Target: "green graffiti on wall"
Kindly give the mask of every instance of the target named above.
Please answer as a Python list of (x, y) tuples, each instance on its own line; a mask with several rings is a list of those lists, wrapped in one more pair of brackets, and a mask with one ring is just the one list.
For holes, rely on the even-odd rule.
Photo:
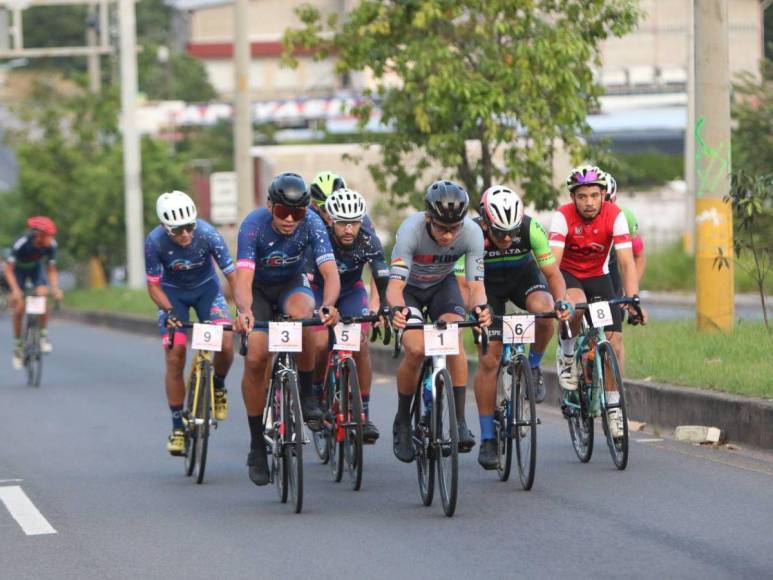
[[(702, 132), (706, 122), (706, 118), (702, 116), (696, 120), (695, 129), (695, 162), (697, 179), (696, 188), (696, 196), (701, 197), (706, 193), (715, 192), (720, 179), (726, 179), (731, 167), (731, 149), (727, 143), (720, 143), (716, 149), (707, 144), (703, 137)], [(728, 192), (721, 192), (723, 196)]]

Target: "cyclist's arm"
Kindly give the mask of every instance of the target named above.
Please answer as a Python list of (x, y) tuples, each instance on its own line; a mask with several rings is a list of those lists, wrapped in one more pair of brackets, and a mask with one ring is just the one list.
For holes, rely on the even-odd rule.
[(23, 293), (20, 287), (17, 282), (15, 274), (15, 262), (12, 260), (6, 260), (5, 275), (12, 296), (18, 296)]
[(466, 277), (466, 273), (465, 262), (466, 258), (465, 256), (461, 256), (456, 263), (454, 271), (456, 278), (466, 309), (470, 310), (471, 306), (470, 297), (470, 289)]
[(397, 278), (391, 278), (389, 281), (386, 292), (386, 297), (388, 305), (392, 308), (405, 305), (405, 301), (403, 293), (407, 282), (404, 280)]
[(567, 294), (566, 284), (557, 263), (554, 262), (544, 266), (541, 269), (547, 281), (550, 292), (556, 302), (560, 300), (566, 300)]
[(638, 278), (633, 256), (632, 244), (627, 221), (624, 214), (620, 212), (614, 222), (612, 235), (624, 289), (625, 295), (632, 296), (638, 293)]
[(340, 293), (340, 279), (337, 267), (334, 260), (328, 260), (318, 265), (318, 269), (323, 279), (323, 289), (322, 306), (335, 306), (338, 301)]
[(637, 233), (632, 242), (632, 246), (634, 261), (636, 268), (638, 279), (640, 283), (646, 268), (646, 257), (644, 253), (644, 246), (643, 239), (640, 233)]
[(556, 211), (552, 219), (549, 231), (549, 246), (559, 268), (562, 261), (566, 238), (568, 231), (568, 225), (565, 217), (561, 211)]
[(47, 269), (47, 273), (50, 289), (50, 291), (54, 298), (60, 299), (62, 294), (58, 282), (58, 270), (54, 262), (49, 262)]
[(551, 294), (555, 301), (566, 299), (566, 286), (565, 281), (559, 269), (555, 254), (551, 250), (547, 234), (542, 226), (535, 218), (530, 219), (530, 243), (533, 255), (538, 265), (545, 276)]
[(369, 298), (369, 302), (368, 307), (370, 311), (375, 312), (379, 310), (381, 304), (386, 304), (385, 295), (385, 288), (384, 291), (384, 298), (379, 297), (379, 290), (376, 284), (376, 280), (375, 275), (372, 275), (370, 281)]
[[(375, 288), (379, 301), (379, 305), (387, 305), (386, 296), (386, 290), (388, 285), (390, 274), (389, 268), (387, 265), (383, 247), (377, 234), (373, 231), (370, 238), (371, 248), (370, 268), (372, 273), (371, 280), (371, 289)], [(373, 292), (370, 297), (373, 297)]]
[(172, 304), (164, 291), (159, 284), (148, 281), (147, 284), (148, 293), (152, 301), (157, 305), (159, 309), (167, 311), (172, 309)]
[(469, 291), (467, 305), (469, 310), (477, 306), (487, 304), (487, 297), (484, 282), (479, 280), (468, 281)]

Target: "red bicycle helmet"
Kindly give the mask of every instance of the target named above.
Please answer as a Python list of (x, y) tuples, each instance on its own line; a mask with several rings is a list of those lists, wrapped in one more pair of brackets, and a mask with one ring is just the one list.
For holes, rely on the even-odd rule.
[(47, 216), (32, 216), (27, 221), (27, 225), (30, 229), (37, 230), (48, 235), (56, 235), (57, 229), (55, 222)]

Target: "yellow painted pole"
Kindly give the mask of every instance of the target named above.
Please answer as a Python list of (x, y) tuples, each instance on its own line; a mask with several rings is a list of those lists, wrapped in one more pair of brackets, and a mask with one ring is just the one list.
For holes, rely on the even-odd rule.
[(732, 214), (730, 205), (723, 202), (723, 197), (728, 194), (730, 186), (731, 159), (729, 62), (728, 57), (728, 17), (727, 0), (694, 0), (695, 126), (695, 214), (696, 228), (695, 253), (696, 275), (696, 315), (699, 332), (732, 331), (734, 324), (734, 267)]

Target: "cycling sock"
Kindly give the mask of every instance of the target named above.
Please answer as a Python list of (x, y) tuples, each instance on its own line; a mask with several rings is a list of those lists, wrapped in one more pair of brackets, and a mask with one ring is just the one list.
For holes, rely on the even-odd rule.
[(618, 391), (605, 391), (606, 400), (607, 404), (614, 405), (619, 404), (620, 398)]
[(313, 371), (299, 371), (298, 373), (300, 392), (301, 398), (305, 399), (313, 395)]
[(217, 390), (225, 390), (225, 379), (226, 377), (215, 372), (213, 377), (214, 387)]
[(369, 394), (367, 395), (362, 395), (361, 397), (363, 405), (363, 411), (367, 420), (369, 417), (369, 406), (370, 396)]
[(398, 397), (398, 410), (397, 419), (400, 424), (410, 424), (410, 416), (411, 406), (414, 395), (411, 394), (405, 395), (399, 392)]
[(43, 337), (47, 337), (48, 331), (47, 333), (47, 328), (43, 327), (40, 330), (40, 336)]
[(465, 422), (465, 412), (466, 390), (466, 385), (461, 386), (453, 386), (454, 399), (456, 410), (456, 416), (458, 422)]
[(318, 398), (322, 397), (324, 385), (324, 381), (315, 381), (313, 384), (313, 394)]
[(563, 356), (574, 356), (574, 350), (576, 339), (575, 337), (568, 339), (560, 339), (560, 343)]
[(182, 413), (183, 405), (169, 405), (172, 417), (173, 430), (184, 430), (184, 426), (182, 418)]
[(250, 449), (259, 449), (262, 443), (265, 449), (265, 442), (263, 438), (263, 428), (262, 415), (252, 416), (247, 415), (250, 432), (251, 441), (250, 444)]
[(23, 342), (21, 338), (16, 338), (15, 341), (15, 346), (17, 349), (21, 349), (23, 345)]
[(480, 415), (479, 417), (481, 436), (481, 441), (492, 439), (494, 439), (495, 435), (494, 426), (494, 415)]
[(535, 368), (539, 367), (543, 357), (545, 353), (541, 352), (537, 352), (533, 349), (531, 349), (528, 356), (529, 364), (531, 368)]

